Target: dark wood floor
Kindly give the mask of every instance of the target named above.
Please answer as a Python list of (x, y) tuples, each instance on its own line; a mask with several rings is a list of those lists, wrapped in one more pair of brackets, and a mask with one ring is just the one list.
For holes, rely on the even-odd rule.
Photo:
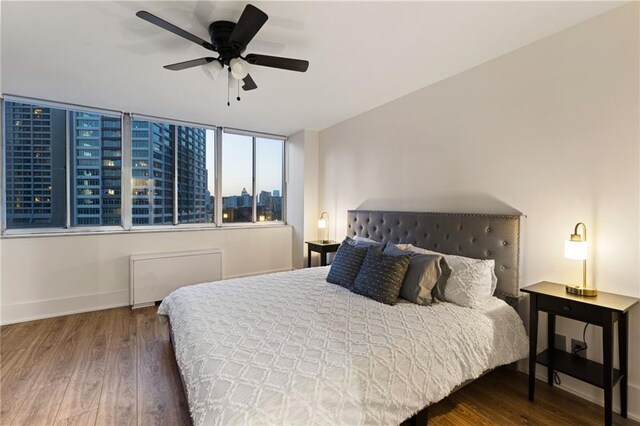
[[(0, 425), (84, 425), (101, 424), (181, 425), (190, 423), (187, 406), (169, 339), (167, 325), (157, 320), (155, 307), (133, 311), (127, 307), (5, 326), (0, 328)], [(430, 408), (430, 425), (601, 425), (602, 408), (540, 382), (535, 405), (527, 400), (527, 382), (524, 374), (506, 370), (496, 370)], [(616, 416), (615, 423), (621, 425), (638, 424)]]

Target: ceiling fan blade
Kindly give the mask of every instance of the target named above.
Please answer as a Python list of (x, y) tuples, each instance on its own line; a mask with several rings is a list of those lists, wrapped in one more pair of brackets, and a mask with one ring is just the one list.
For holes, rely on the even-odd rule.
[(215, 50), (212, 44), (195, 35), (188, 32), (146, 11), (139, 11), (135, 14), (140, 18), (159, 27), (171, 32), (177, 35), (195, 43), (205, 48), (210, 50), (215, 51)]
[(256, 7), (250, 4), (248, 4), (245, 8), (239, 20), (235, 26), (228, 40), (237, 48), (242, 52), (268, 19), (268, 15)]
[(248, 91), (252, 90), (257, 89), (257, 85), (256, 84), (250, 75), (248, 74), (243, 80), (243, 84), (242, 88), (244, 91)]
[(294, 71), (302, 72), (306, 72), (310, 63), (305, 60), (287, 58), (256, 54), (250, 54), (246, 56), (246, 61), (251, 64)]
[(182, 70), (206, 64), (216, 60), (215, 58), (207, 57), (202, 58), (166, 65), (165, 64), (164, 68), (169, 70), (176, 71)]

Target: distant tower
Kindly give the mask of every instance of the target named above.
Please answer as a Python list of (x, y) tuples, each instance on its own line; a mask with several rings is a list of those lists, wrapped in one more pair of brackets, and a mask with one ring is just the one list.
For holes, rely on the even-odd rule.
[(207, 204), (209, 196), (207, 191), (208, 179), (206, 164), (206, 129), (178, 126), (178, 207), (179, 223), (196, 223), (209, 222), (207, 215)]
[(72, 177), (71, 186), (73, 194), (72, 201), (72, 225), (77, 226), (98, 225), (120, 225), (121, 221), (120, 213), (121, 205), (121, 169), (122, 149), (121, 118), (116, 116), (104, 116), (96, 113), (78, 112), (69, 112), (69, 122), (72, 148), (71, 153), (71, 171)]
[(5, 118), (6, 214), (7, 228), (52, 227), (65, 227), (66, 211), (65, 142), (66, 138), (65, 125), (65, 110), (6, 101), (4, 106)]

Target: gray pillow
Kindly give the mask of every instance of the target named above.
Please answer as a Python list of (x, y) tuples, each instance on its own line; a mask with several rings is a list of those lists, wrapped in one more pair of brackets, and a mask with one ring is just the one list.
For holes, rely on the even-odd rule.
[(451, 270), (442, 256), (434, 255), (420, 254), (413, 252), (402, 250), (392, 243), (388, 243), (383, 251), (386, 255), (399, 256), (410, 255), (410, 261), (407, 272), (404, 278), (400, 292), (400, 297), (419, 305), (430, 305), (434, 298), (438, 298), (436, 293), (441, 290), (451, 274)]
[(350, 289), (357, 276), (367, 252), (367, 247), (357, 247), (350, 245), (345, 239), (340, 246), (331, 264), (331, 267), (326, 279), (327, 281), (344, 287)]
[(409, 265), (410, 259), (410, 255), (396, 256), (392, 256), (384, 254), (376, 247), (370, 247), (362, 264), (362, 266), (353, 284), (352, 291), (388, 305), (395, 305), (397, 301), (405, 274)]

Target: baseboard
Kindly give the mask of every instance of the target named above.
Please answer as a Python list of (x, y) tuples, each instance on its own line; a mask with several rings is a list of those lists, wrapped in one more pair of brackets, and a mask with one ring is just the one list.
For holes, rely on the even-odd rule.
[[(628, 385), (628, 402), (630, 403), (628, 407), (628, 418), (636, 421), (640, 421), (640, 411), (639, 413), (640, 407), (632, 405), (634, 401), (640, 401), (640, 384), (630, 382)], [(578, 388), (563, 383), (559, 385), (554, 384), (554, 386), (559, 388), (600, 406), (604, 405), (603, 399)], [(538, 367), (536, 373), (536, 378), (546, 383), (547, 379), (546, 371), (546, 367)], [(619, 395), (618, 386), (614, 387), (614, 397), (613, 412), (620, 413), (620, 406), (615, 395)], [(583, 384), (586, 389), (597, 389), (594, 387), (587, 384)], [(528, 375), (528, 371), (521, 368), (520, 370)]]
[[(129, 288), (122, 290), (62, 298), (43, 300), (0, 306), (0, 325), (4, 325), (48, 318), (94, 311), (119, 307), (130, 305), (129, 296)], [(238, 278), (280, 272), (289, 271), (293, 268), (280, 268), (271, 270), (237, 275), (226, 277), (224, 279)]]
[(129, 289), (127, 289), (110, 292), (91, 294), (71, 297), (34, 301), (8, 305), (4, 305), (0, 307), (0, 325), (3, 325), (34, 320), (81, 313), (106, 309), (125, 306), (129, 306)]

